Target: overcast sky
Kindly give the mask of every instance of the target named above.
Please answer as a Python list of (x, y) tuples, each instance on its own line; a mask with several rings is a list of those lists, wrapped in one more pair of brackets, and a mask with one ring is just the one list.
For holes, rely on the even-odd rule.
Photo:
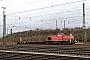
[[(0, 1), (0, 26), (1, 24), (0, 28), (0, 32), (2, 35), (2, 27), (3, 23), (2, 14), (3, 9), (2, 8), (3, 6), (6, 7), (6, 11), (5, 9), (6, 15), (6, 24), (8, 29), (8, 33), (10, 33), (10, 29), (12, 28), (13, 30), (13, 32), (17, 32), (22, 31), (36, 29), (36, 28), (43, 29), (55, 29), (56, 27), (56, 23), (55, 23), (57, 19), (57, 26), (59, 29), (63, 29), (63, 25), (64, 25), (63, 23), (65, 19), (66, 24), (66, 28), (82, 27), (82, 20), (83, 22), (82, 17), (82, 0), (2, 0), (4, 1)], [(85, 6), (86, 20), (86, 25), (87, 27), (90, 26), (89, 19), (90, 21), (90, 0), (86, 0), (85, 2)], [(17, 26), (15, 27), (11, 27), (13, 26)], [(29, 27), (27, 28), (24, 27)]]

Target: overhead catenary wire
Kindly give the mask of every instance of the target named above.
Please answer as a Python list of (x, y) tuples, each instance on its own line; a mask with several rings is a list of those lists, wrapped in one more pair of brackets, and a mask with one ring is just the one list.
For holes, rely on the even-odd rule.
[[(52, 23), (51, 24), (50, 23), (46, 25), (38, 25), (38, 24), (32, 26), (28, 26), (26, 25), (26, 26), (25, 25), (22, 25), (22, 26), (16, 26), (16, 29), (18, 27), (18, 29), (20, 29), (20, 27), (24, 28), (24, 27), (22, 27), (22, 26), (29, 27), (30, 30), (31, 28), (40, 28), (40, 27), (44, 27), (46, 29), (45, 27), (50, 27), (51, 26), (52, 27)], [(80, 24), (79, 25), (78, 24), (75, 24), (76, 26), (77, 27), (80, 26)], [(72, 25), (67, 25), (67, 27)], [(63, 26), (63, 25), (60, 25), (59, 28), (60, 28), (60, 26)], [(48, 26), (48, 25), (50, 25)], [(68, 23), (67, 24), (68, 24)], [(72, 24), (73, 25), (73, 24)], [(53, 27), (54, 27), (54, 26)]]
[[(41, 24), (35, 24), (37, 26)], [(18, 24), (21, 26), (20, 24), (23, 24), (21, 23)], [(44, 24), (47, 25), (48, 25), (48, 23)], [(17, 25), (16, 23), (15, 25)], [(79, 20), (78, 19), (78, 21), (79, 21)], [(50, 23), (49, 24), (50, 26)], [(52, 23), (51, 22), (51, 24), (52, 24)], [(75, 23), (75, 25), (76, 25), (76, 24)], [(78, 24), (77, 23), (77, 25), (78, 25)], [(34, 27), (34, 26), (33, 25), (33, 27)]]
[[(72, 12), (81, 11), (83, 9), (77, 9), (79, 10), (74, 10), (68, 11), (57, 13), (48, 14), (36, 16), (28, 17), (23, 17), (23, 19), (27, 18), (31, 18), (29, 19), (32, 21), (31, 19), (34, 17), (39, 17), (43, 16), (54, 15), (55, 14), (56, 15), (65, 13)], [(19, 19), (9, 19), (12, 20), (20, 20), (20, 16), (19, 15)], [(86, 8), (85, 10), (90, 9), (90, 8)], [(16, 17), (16, 16), (15, 15), (15, 17)]]
[[(78, 17), (83, 17), (83, 16), (73, 16), (74, 17), (56, 18), (58, 20), (58, 19), (68, 19), (68, 18), (71, 19), (71, 18), (78, 18)], [(10, 20), (19, 20), (19, 19), (11, 19), (6, 21), (10, 21)], [(52, 19), (47, 19), (48, 22), (49, 20), (56, 20), (52, 18)], [(45, 20), (46, 21), (45, 19), (43, 19), (43, 18), (41, 19), (42, 21)], [(90, 15), (86, 15), (86, 16), (90, 16)], [(34, 21), (34, 20), (31, 20), (31, 21)], [(38, 22), (37, 20), (36, 22)], [(29, 17), (28, 17), (29, 18)], [(29, 19), (28, 19), (29, 20)], [(40, 21), (40, 20), (39, 21)]]
[[(57, 14), (61, 14), (70, 12), (81, 11), (83, 9), (79, 9), (77, 10), (70, 10), (58, 13), (47, 14), (43, 15), (35, 16), (30, 16), (33, 17), (37, 17), (44, 16)], [(86, 8), (89, 9), (90, 9), (90, 8)], [(26, 18), (28, 18), (27, 16)], [(15, 15), (15, 17), (16, 17), (16, 16)], [(21, 15), (21, 17), (22, 17), (22, 16)]]
[[(83, 17), (81, 16), (74, 16), (72, 17), (61, 18), (53, 19), (54, 18), (50, 19), (46, 19), (48, 20), (42, 19), (43, 21), (44, 22), (49, 21), (47, 22), (54, 20), (58, 20), (63, 19), (61, 20), (66, 19), (67, 20), (69, 18), (70, 19), (80, 17)], [(33, 23), (42, 22), (41, 20), (37, 20), (39, 21), (30, 21)], [(19, 23), (9, 24), (11, 23), (7, 24), (8, 25), (20, 24), (18, 25), (23, 24), (23, 22), (21, 23)], [(25, 23), (31, 23), (29, 22), (24, 22)], [(76, 19), (72, 20), (74, 21)], [(90, 16), (90, 15), (86, 15), (89, 16)], [(80, 21), (82, 21), (81, 19)], [(78, 21), (79, 21), (79, 20), (78, 19)]]
[(15, 14), (27, 12), (32, 11), (44, 9), (54, 7), (64, 5), (75, 3), (84, 1), (82, 0), (78, 1), (72, 2), (61, 4), (57, 5), (53, 5), (52, 7), (52, 5), (47, 7), (44, 7), (36, 9), (24, 11), (14, 13), (6, 14), (7, 15)]
[[(41, 26), (42, 24), (39, 24), (39, 23), (38, 24), (36, 22), (33, 22), (33, 23), (35, 23), (34, 25), (32, 25), (33, 28), (35, 24), (37, 26), (40, 25)], [(19, 23), (19, 26), (24, 26), (22, 25), (23, 23)], [(11, 25), (17, 25), (18, 26), (18, 24), (15, 23), (15, 24), (11, 24)], [(45, 25), (48, 25), (49, 24), (50, 25), (50, 23), (45, 23)], [(30, 23), (30, 22), (27, 23), (26, 21), (26, 24), (24, 25), (25, 26), (27, 24)], [(79, 22), (79, 19), (78, 22)], [(40, 21), (37, 21), (40, 22)], [(75, 21), (75, 20), (74, 20)], [(45, 21), (44, 22), (45, 22)], [(71, 22), (71, 21), (70, 21)], [(25, 22), (24, 22), (25, 23)], [(31, 22), (32, 23), (32, 22)], [(52, 23), (51, 23), (52, 24)], [(8, 26), (9, 26), (9, 25)], [(30, 26), (31, 26), (31, 25)]]
[[(39, 23), (33, 23), (33, 24), (30, 24), (30, 26), (34, 27), (33, 26), (37, 26), (40, 25), (41, 26), (41, 25), (44, 25), (45, 26), (45, 25), (50, 25), (53, 24), (53, 22), (49, 22), (49, 23), (40, 23), (40, 24)], [(26, 24), (24, 24), (22, 25), (20, 22), (19, 24), (11, 24), (11, 25), (10, 24), (8, 26), (14, 26), (15, 25), (15, 26), (18, 26), (19, 25), (19, 26), (25, 26)], [(67, 21), (67, 24), (72, 24), (73, 23), (74, 25), (76, 24), (74, 24), (75, 23), (75, 21)], [(78, 21), (79, 24), (80, 22), (82, 23), (82, 21)], [(26, 23), (29, 24), (29, 23)], [(63, 23), (63, 22), (61, 21)], [(68, 23), (68, 22), (70, 22)], [(58, 21), (59, 22), (59, 21)], [(61, 24), (61, 23), (60, 23)], [(78, 25), (78, 24), (77, 24)], [(29, 26), (29, 25), (28, 26)]]
[[(24, 19), (29, 18), (30, 18), (30, 20), (33, 18), (37, 18), (42, 16), (43, 18), (43, 16), (56, 15), (67, 13), (75, 12), (80, 11), (83, 9), (78, 9), (76, 10), (70, 10), (68, 11), (55, 13), (42, 15), (36, 16), (25, 17), (23, 16), (16, 16), (19, 18), (20, 21), (20, 17)], [(90, 9), (90, 8), (86, 8), (86, 10), (89, 9)], [(11, 20), (15, 20), (14, 19), (11, 19)], [(19, 19), (15, 19), (16, 20), (17, 20)], [(14, 17), (16, 17), (15, 15)]]

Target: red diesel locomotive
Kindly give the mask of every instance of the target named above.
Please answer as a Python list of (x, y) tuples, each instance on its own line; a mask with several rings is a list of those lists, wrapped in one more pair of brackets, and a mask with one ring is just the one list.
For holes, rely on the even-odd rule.
[(61, 33), (56, 36), (48, 36), (47, 39), (46, 43), (49, 44), (71, 44), (75, 43), (74, 38), (74, 36), (72, 34), (68, 35), (66, 35), (62, 33)]

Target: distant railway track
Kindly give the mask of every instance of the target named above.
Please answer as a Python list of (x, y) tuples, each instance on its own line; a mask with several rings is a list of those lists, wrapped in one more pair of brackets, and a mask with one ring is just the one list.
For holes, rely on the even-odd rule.
[(68, 57), (72, 56), (75, 57), (75, 56), (79, 58), (89, 58), (90, 60), (90, 45), (6, 45), (5, 48), (2, 48), (2, 45), (0, 45), (0, 52), (2, 52), (2, 49), (4, 54), (5, 53), (7, 52), (4, 52), (4, 50), (7, 51), (11, 51), (12, 52), (13, 51), (20, 52), (18, 51), (23, 52), (30, 52), (43, 54), (43, 53), (47, 54), (51, 54), (52, 56), (52, 54), (57, 55), (64, 55), (62, 56), (67, 55)]

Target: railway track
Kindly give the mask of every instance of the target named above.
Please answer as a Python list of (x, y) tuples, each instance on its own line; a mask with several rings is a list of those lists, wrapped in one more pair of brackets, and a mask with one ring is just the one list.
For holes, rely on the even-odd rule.
[(24, 54), (16, 53), (12, 53), (8, 52), (10, 53), (0, 53), (0, 59), (5, 60), (90, 60), (89, 58), (77, 58), (79, 57), (75, 58), (77, 57), (72, 57), (62, 56), (58, 56), (48, 55), (34, 54), (26, 54), (22, 53)]
[[(44, 57), (48, 55), (50, 56), (53, 55), (54, 57), (57, 56), (58, 57), (62, 55), (62, 58), (64, 56), (65, 57), (66, 54), (66, 57), (69, 57), (70, 58), (71, 55), (74, 59), (76, 56), (77, 58), (86, 59), (87, 58), (87, 59), (90, 59), (90, 46), (88, 45), (88, 46), (85, 46), (85, 45), (36, 45), (36, 46), (35, 45), (6, 45), (5, 48), (2, 48), (2, 46), (0, 45), (0, 51), (1, 53), (0, 53), (1, 55), (4, 53), (5, 53), (5, 55), (8, 55), (9, 57), (8, 52), (4, 52), (4, 51), (9, 51), (11, 54), (10, 56), (12, 57), (11, 55), (13, 55), (14, 53), (16, 53), (16, 52), (32, 52), (32, 53), (39, 53), (39, 55), (44, 55)], [(20, 56), (21, 55), (21, 53), (17, 53), (18, 56)], [(22, 54), (28, 55), (27, 54), (23, 53)], [(35, 55), (35, 54), (30, 54), (30, 55)], [(12, 52), (13, 50), (14, 52)], [(2, 52), (3, 49), (3, 52)], [(43, 53), (45, 53), (43, 54)], [(46, 54), (48, 54), (46, 55)], [(11, 51), (11, 52), (10, 51)], [(1, 54), (2, 53), (2, 54)], [(37, 54), (36, 54), (37, 55)], [(50, 54), (50, 55), (49, 54)], [(49, 58), (49, 57), (48, 58)]]

